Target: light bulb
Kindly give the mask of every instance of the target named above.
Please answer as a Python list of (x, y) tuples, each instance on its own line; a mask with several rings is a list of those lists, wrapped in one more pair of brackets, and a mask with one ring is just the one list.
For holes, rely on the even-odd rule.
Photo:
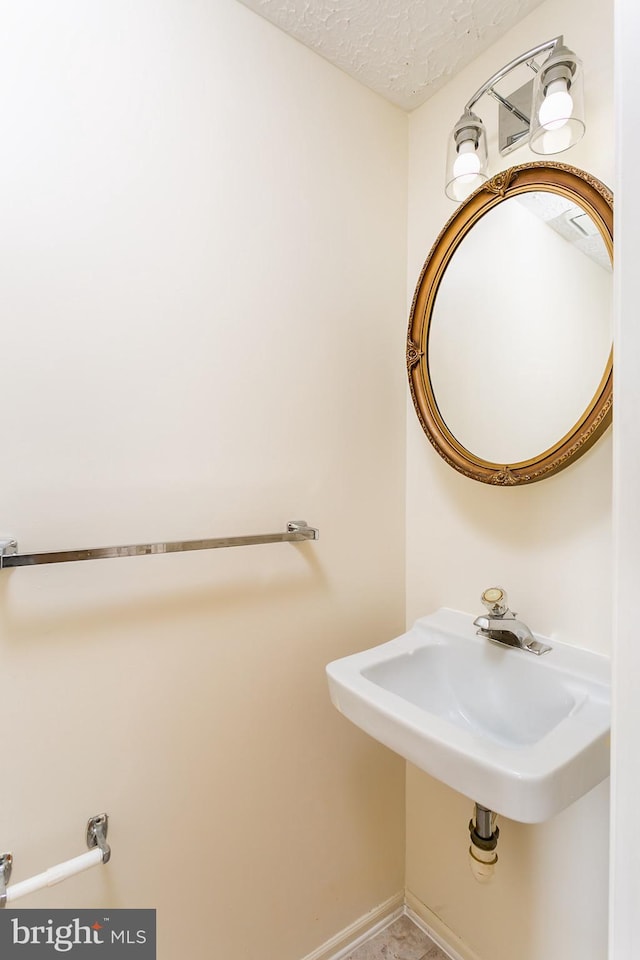
[(459, 147), (458, 154), (453, 165), (453, 175), (455, 179), (460, 179), (461, 183), (470, 182), (481, 171), (481, 160), (476, 150), (476, 145), (473, 139), (463, 140)]
[(571, 117), (573, 109), (573, 100), (568, 90), (567, 80), (561, 78), (551, 82), (539, 110), (538, 116), (541, 126), (548, 130), (554, 130), (563, 127)]

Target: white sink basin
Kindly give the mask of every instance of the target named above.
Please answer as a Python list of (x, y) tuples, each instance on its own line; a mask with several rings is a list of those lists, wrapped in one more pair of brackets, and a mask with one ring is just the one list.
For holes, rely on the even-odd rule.
[(410, 631), (387, 643), (332, 662), (326, 667), (332, 703), (357, 726), (431, 775), (480, 804), (514, 820), (533, 824), (548, 819), (594, 787), (609, 775), (610, 667), (609, 658), (554, 641), (550, 652), (542, 656), (490, 642), (476, 635), (473, 616), (444, 608), (417, 621)]

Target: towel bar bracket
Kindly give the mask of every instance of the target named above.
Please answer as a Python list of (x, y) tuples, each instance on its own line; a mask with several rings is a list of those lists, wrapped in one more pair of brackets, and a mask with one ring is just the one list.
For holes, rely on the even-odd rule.
[(288, 532), (293, 533), (300, 533), (304, 535), (305, 539), (319, 540), (319, 529), (310, 527), (305, 520), (289, 521), (287, 527)]
[(4, 557), (14, 556), (17, 554), (18, 546), (16, 539), (6, 538), (0, 538), (0, 570), (3, 566)]

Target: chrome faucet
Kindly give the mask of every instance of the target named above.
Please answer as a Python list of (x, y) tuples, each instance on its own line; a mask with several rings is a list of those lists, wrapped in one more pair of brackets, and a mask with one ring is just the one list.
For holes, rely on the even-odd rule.
[(485, 590), (481, 597), (482, 602), (489, 612), (489, 615), (480, 615), (474, 621), (474, 625), (478, 627), (478, 635), (498, 643), (523, 649), (538, 655), (544, 654), (553, 648), (535, 639), (528, 626), (517, 619), (517, 614), (509, 609), (506, 592), (500, 587), (492, 587)]

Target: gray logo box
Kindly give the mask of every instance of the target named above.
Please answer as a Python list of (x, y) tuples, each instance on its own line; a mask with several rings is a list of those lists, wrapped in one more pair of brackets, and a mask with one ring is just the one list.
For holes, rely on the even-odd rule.
[(68, 957), (72, 960), (124, 958), (128, 960), (156, 960), (156, 911), (151, 909), (46, 910), (36, 909), (0, 909), (0, 957), (4, 960), (29, 960), (48, 957)]

